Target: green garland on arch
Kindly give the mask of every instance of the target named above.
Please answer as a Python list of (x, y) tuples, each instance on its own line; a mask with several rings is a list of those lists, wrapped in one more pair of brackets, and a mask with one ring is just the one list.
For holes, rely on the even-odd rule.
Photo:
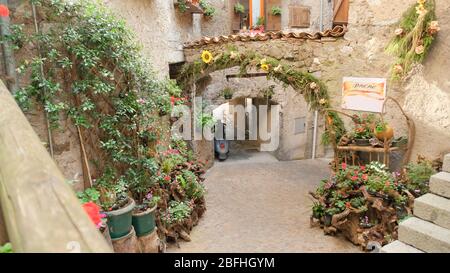
[[(310, 73), (302, 71), (294, 67), (282, 63), (276, 59), (262, 56), (253, 51), (240, 52), (233, 48), (231, 48), (215, 55), (205, 49), (198, 60), (185, 64), (181, 70), (177, 80), (180, 85), (184, 90), (188, 90), (195, 81), (217, 70), (222, 70), (234, 67), (240, 67), (240, 74), (244, 75), (251, 69), (256, 69), (267, 73), (267, 79), (273, 79), (282, 83), (286, 86), (290, 86), (299, 93), (303, 95), (311, 111), (318, 110), (326, 119), (326, 129), (322, 137), (322, 144), (337, 143), (346, 131), (342, 120), (336, 113), (326, 110), (331, 108), (330, 99), (326, 85), (322, 81), (315, 77)], [(336, 139), (331, 139), (333, 134)]]

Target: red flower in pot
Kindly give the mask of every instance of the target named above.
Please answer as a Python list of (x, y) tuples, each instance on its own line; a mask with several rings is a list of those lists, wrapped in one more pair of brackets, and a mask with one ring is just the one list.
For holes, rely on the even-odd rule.
[(101, 213), (100, 214), (100, 209), (98, 205), (93, 202), (89, 202), (82, 205), (83, 208), (97, 228), (99, 228), (103, 225), (102, 218), (104, 218), (107, 216)]

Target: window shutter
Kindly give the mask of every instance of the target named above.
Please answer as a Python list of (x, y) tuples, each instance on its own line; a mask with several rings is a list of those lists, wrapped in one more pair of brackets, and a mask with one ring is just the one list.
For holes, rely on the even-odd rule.
[(290, 9), (290, 19), (289, 26), (293, 28), (309, 28), (310, 26), (310, 7), (302, 6), (290, 6), (289, 11)]

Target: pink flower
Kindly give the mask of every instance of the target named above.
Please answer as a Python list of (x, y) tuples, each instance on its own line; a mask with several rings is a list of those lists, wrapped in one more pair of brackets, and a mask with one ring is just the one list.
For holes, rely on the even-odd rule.
[(346, 170), (347, 168), (347, 164), (346, 163), (342, 163), (342, 165), (341, 166), (343, 170)]
[(140, 98), (135, 101), (140, 104), (145, 104), (146, 102), (146, 100), (142, 98)]
[(367, 174), (363, 174), (362, 177), (363, 180), (366, 181), (368, 180), (368, 175)]
[(363, 171), (367, 170), (366, 169), (366, 167), (364, 166), (360, 166), (360, 170)]
[(352, 175), (351, 180), (354, 181), (358, 180), (358, 177), (357, 176), (353, 176)]
[(168, 175), (167, 174), (164, 178), (165, 181), (171, 181), (171, 177)]

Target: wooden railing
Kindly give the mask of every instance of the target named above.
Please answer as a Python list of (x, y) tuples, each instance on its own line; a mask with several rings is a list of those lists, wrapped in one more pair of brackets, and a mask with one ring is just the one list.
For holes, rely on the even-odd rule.
[[(112, 252), (110, 247), (83, 210), (70, 186), (45, 148), (4, 84), (0, 80), (0, 204), (3, 214), (3, 221), (6, 228), (8, 239), (12, 244), (14, 252)], [(5, 227), (0, 227), (1, 231)]]

